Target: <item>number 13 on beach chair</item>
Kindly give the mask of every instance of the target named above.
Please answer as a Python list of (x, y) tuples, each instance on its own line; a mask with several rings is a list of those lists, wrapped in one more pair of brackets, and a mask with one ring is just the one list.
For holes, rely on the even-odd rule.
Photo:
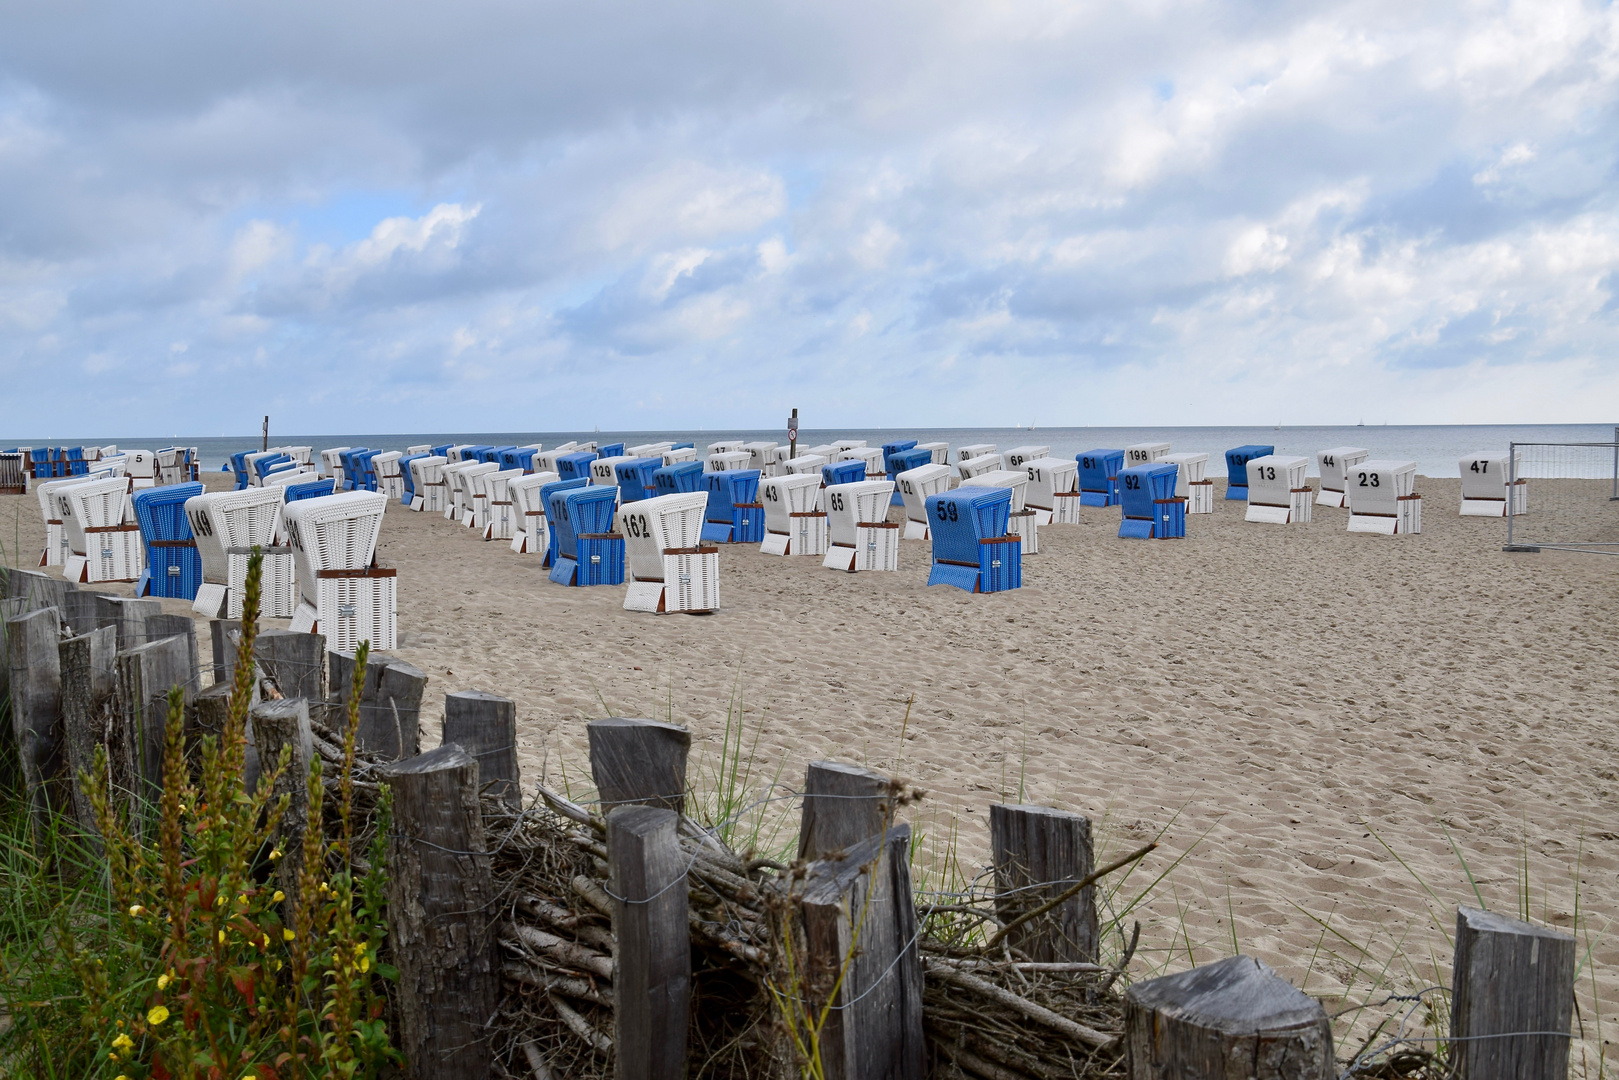
[(1304, 481), (1309, 459), (1271, 454), (1251, 459), (1245, 464), (1248, 499), (1248, 505), (1245, 515), (1245, 521), (1279, 524), (1308, 524), (1311, 520), (1311, 510), (1315, 494)]

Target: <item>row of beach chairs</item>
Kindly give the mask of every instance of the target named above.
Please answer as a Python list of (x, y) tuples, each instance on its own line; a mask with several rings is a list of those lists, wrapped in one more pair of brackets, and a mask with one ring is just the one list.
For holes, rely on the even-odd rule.
[(155, 451), (143, 449), (120, 450), (114, 445), (100, 447), (17, 447), (0, 453), (0, 494), (25, 494), (39, 484), (53, 480), (83, 478), (110, 470), (127, 478), (130, 490), (192, 481), (198, 478), (199, 461), (197, 448), (167, 447)]

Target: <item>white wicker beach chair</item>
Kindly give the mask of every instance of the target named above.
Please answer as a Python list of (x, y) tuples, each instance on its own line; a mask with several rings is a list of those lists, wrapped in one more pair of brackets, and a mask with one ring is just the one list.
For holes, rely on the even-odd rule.
[(442, 473), (448, 460), (445, 456), (432, 455), (414, 460), (409, 464), (412, 471), (413, 493), (412, 510), (418, 512), (442, 512), (447, 499), (447, 484)]
[(671, 494), (633, 502), (618, 510), (617, 530), (624, 538), (630, 577), (624, 607), (628, 610), (651, 612), (685, 612), (712, 611), (718, 607), (718, 548), (700, 543), (707, 492)]
[[(1320, 481), (1316, 504), (1341, 508), (1348, 505), (1346, 490), (1346, 476), (1355, 467), (1369, 458), (1369, 449), (1345, 446), (1319, 451), (1316, 456)], [(1464, 487), (1466, 477), (1464, 468)]]
[(377, 490), (396, 500), (402, 498), (404, 491), (404, 479), (399, 463), (403, 454), (394, 450), (375, 454), (372, 459), (372, 465), (377, 478)]
[(662, 465), (666, 467), (680, 463), (698, 460), (698, 452), (695, 447), (670, 448), (661, 454)]
[(460, 469), (456, 474), (459, 482), (466, 494), (467, 503), (460, 517), (461, 522), (465, 527), (482, 530), (487, 524), (489, 494), (482, 482), (484, 477), (500, 471), (500, 464), (491, 462), (477, 462)]
[(746, 469), (750, 468), (751, 455), (747, 450), (735, 449), (710, 453), (704, 460), (704, 472), (708, 473)]
[[(1510, 468), (1511, 463), (1507, 452), (1483, 451), (1459, 459), (1459, 467), (1462, 484), (1460, 515), (1464, 517), (1508, 517), (1508, 496), (1511, 496), (1511, 516), (1527, 514), (1527, 480), (1521, 476), (1522, 456), (1519, 452), (1516, 471)], [(1516, 481), (1511, 481), (1515, 471), (1518, 475)], [(1323, 490), (1326, 473), (1323, 467)]]
[(1205, 452), (1182, 452), (1165, 454), (1159, 462), (1177, 465), (1177, 478), (1176, 497), (1187, 498), (1187, 514), (1212, 514), (1214, 510), (1214, 483), (1207, 478), (1207, 468), (1210, 455)]
[(517, 526), (518, 516), (510, 486), (512, 482), (526, 475), (522, 468), (504, 469), (478, 476), (476, 480), (487, 497), (482, 504), (485, 517), (483, 536), (484, 540), (513, 540)]
[(930, 463), (899, 473), (895, 481), (905, 507), (906, 517), (903, 539), (930, 539), (929, 518), (925, 503), (929, 496), (949, 491), (956, 472), (947, 464)]
[(248, 563), (254, 546), (262, 551), (260, 615), (271, 618), (291, 618), (295, 610), (296, 590), (294, 563), (290, 549), (278, 545), (285, 488), (275, 485), (234, 491), (205, 493), (186, 500), (185, 510), (197, 543), (204, 578), (192, 609), (210, 617), (240, 618)]
[(1034, 510), (1037, 524), (1049, 524), (1054, 521), (1065, 524), (1078, 524), (1079, 496), (1077, 481), (1078, 462), (1074, 459), (1044, 456), (1024, 461), (1021, 467), (1030, 479), (1024, 508)]
[(1252, 459), (1247, 463), (1248, 499), (1245, 521), (1279, 524), (1306, 524), (1310, 522), (1315, 493), (1307, 487), (1305, 478), (1309, 461), (1305, 458), (1270, 454)]
[(761, 479), (759, 498), (765, 509), (766, 530), (761, 550), (763, 554), (824, 556), (829, 542), (827, 515), (823, 508), (819, 471), (807, 471)]
[(374, 567), (374, 556), (389, 496), (381, 492), (350, 492), (294, 502), (286, 507), (286, 529), (298, 570), (300, 601), (291, 626), (295, 631), (323, 633), (330, 649), (349, 651), (365, 640), (376, 650), (393, 649), (397, 644), (397, 571)]
[(131, 512), (128, 482), (123, 476), (87, 480), (54, 489), (53, 497), (71, 548), (63, 569), (63, 577), (72, 582), (89, 583), (138, 580), (144, 567), (144, 547)]
[(851, 572), (866, 570), (897, 570), (898, 543), (901, 533), (899, 524), (885, 521), (895, 487), (894, 481), (866, 480), (847, 484), (831, 485), (824, 490), (823, 497), (828, 517), (830, 545), (823, 561), (825, 567)]
[(1003, 457), (998, 453), (991, 452), (978, 455), (968, 459), (959, 461), (956, 467), (959, 476), (963, 483), (973, 477), (992, 472), (1003, 471)]
[(819, 482), (821, 467), (830, 462), (828, 457), (818, 454), (806, 453), (786, 460), (783, 464), (787, 474), (814, 474)]
[(558, 481), (560, 477), (555, 471), (528, 473), (509, 482), (508, 489), (514, 505), (515, 525), (511, 541), (511, 550), (517, 553), (546, 555), (549, 544), (549, 530), (544, 508), (540, 500), (540, 490), (544, 485)]
[(1414, 489), (1417, 465), (1414, 461), (1366, 460), (1355, 465), (1347, 477), (1350, 514), (1347, 531), (1390, 535), (1421, 533), (1421, 501)]
[(863, 445), (839, 450), (833, 458), (834, 462), (840, 461), (859, 460), (865, 463), (865, 476), (866, 480), (887, 479), (881, 447), (867, 447)]
[[(1038, 522), (1036, 512), (1027, 506), (1027, 496), (1031, 480), (1025, 471), (1002, 469), (980, 472), (962, 479), (960, 486), (1005, 487), (1012, 491), (1008, 528), (1008, 534), (1021, 536), (1023, 555), (1038, 554)], [(999, 459), (1000, 455), (984, 455), (965, 463), (970, 466), (979, 461)]]

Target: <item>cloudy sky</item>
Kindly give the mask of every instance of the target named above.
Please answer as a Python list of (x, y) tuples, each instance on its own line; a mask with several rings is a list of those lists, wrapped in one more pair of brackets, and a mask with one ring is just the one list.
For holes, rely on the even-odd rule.
[(281, 431), (345, 433), (772, 426), (794, 405), (812, 426), (1546, 422), (1619, 420), (1619, 202), (1614, 181), (1619, 87), (1619, 15), (1602, 3), (1222, 2), (719, 2), (468, 2), (86, 4), (4, 2), (0, 20), (0, 436), (253, 433), (267, 411)]

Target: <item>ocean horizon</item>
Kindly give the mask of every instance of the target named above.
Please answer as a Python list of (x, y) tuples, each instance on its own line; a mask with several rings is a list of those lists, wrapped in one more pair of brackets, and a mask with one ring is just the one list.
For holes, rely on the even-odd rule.
[[(1253, 444), (1275, 446), (1275, 453), (1310, 457), (1313, 477), (1315, 452), (1335, 446), (1366, 447), (1373, 457), (1416, 461), (1420, 475), (1439, 478), (1459, 476), (1459, 458), (1483, 450), (1504, 452), (1510, 442), (1582, 443), (1615, 441), (1619, 427), (1596, 424), (1527, 424), (1519, 425), (1187, 426), (802, 428), (798, 440), (801, 449), (836, 439), (860, 439), (871, 445), (908, 439), (947, 442), (954, 447), (987, 442), (1004, 451), (1021, 446), (1048, 446), (1053, 456), (1070, 457), (1089, 450), (1124, 447), (1136, 443), (1169, 442), (1174, 452), (1209, 452), (1211, 459), (1210, 476), (1224, 475), (1218, 459), (1228, 448)], [(634, 443), (667, 441), (703, 444), (728, 439), (787, 442), (785, 429), (737, 428), (688, 428), (638, 431), (609, 430), (573, 431), (328, 434), (284, 434), (271, 430), (269, 445), (309, 445), (318, 450), (342, 445), (401, 451), (412, 445), (473, 442), (499, 445), (554, 444), (571, 440)], [(116, 445), (125, 448), (197, 447), (202, 469), (219, 471), (233, 453), (262, 445), (259, 433), (236, 436), (165, 435), (14, 438), (0, 439), (2, 446), (47, 446)]]

